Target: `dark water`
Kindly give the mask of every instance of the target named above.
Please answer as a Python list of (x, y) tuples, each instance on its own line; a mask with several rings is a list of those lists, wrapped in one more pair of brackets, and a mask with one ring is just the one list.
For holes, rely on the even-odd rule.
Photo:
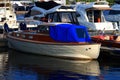
[(7, 49), (9, 50), (4, 50), (0, 49), (1, 50), (0, 55), (0, 80), (120, 80), (120, 64), (118, 60), (119, 59), (115, 60), (110, 57), (109, 60), (103, 60), (102, 58), (99, 60), (68, 60), (55, 58), (51, 57), (36, 55), (29, 55), (26, 53), (20, 52), (13, 50)]

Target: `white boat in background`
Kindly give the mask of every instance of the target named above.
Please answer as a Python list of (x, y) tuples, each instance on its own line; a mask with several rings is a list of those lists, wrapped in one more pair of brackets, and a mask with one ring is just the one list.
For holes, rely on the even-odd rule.
[(2, 35), (3, 33), (4, 27), (3, 27), (5, 23), (7, 23), (9, 27), (9, 28), (14, 29), (14, 28), (18, 28), (19, 27), (15, 24), (17, 24), (16, 21), (16, 14), (14, 13), (14, 9), (13, 9), (11, 4), (9, 0), (2, 0), (4, 1), (0, 1), (0, 30)]
[(97, 43), (91, 43), (91, 40), (89, 35), (86, 29), (86, 27), (67, 23), (50, 23), (47, 23), (40, 25), (37, 27), (39, 29), (34, 31), (32, 30), (26, 30), (10, 32), (7, 36), (8, 44), (9, 48), (12, 48), (21, 51), (26, 52), (30, 54), (30, 53), (44, 55), (50, 56), (63, 58), (68, 59), (97, 59), (99, 55), (100, 51), (101, 44)]
[(11, 4), (10, 1), (11, 0), (0, 0), (0, 47), (7, 46), (7, 40), (5, 39), (6, 37), (4, 33), (5, 33), (4, 26), (5, 23), (7, 23), (7, 27), (8, 25), (10, 29), (14, 29), (18, 28), (16, 21), (16, 14), (14, 13), (14, 9), (13, 9)]
[(25, 15), (34, 5), (33, 1), (27, 0), (28, 1), (24, 1), (20, 0), (22, 1), (10, 1), (10, 2), (12, 5), (14, 9), (16, 14), (17, 22), (24, 21), (24, 17)]
[[(33, 24), (35, 25), (36, 23), (36, 26), (40, 24), (49, 22), (56, 23), (56, 22), (59, 23), (70, 23), (79, 25), (79, 23), (76, 15), (77, 15), (76, 11), (74, 6), (68, 5), (62, 5), (57, 3), (53, 1), (49, 1), (47, 2), (35, 2), (35, 6), (25, 15), (25, 21), (27, 24), (27, 25), (31, 26), (28, 24)], [(46, 5), (49, 5), (49, 7), (44, 6)]]
[[(52, 12), (59, 8), (60, 6), (61, 5), (53, 1), (44, 2), (46, 1), (41, 2), (37, 1), (39, 2), (34, 2), (34, 6), (32, 6), (32, 8), (23, 16), (25, 17), (21, 19), (23, 20), (19, 20), (19, 23), (26, 23), (28, 29), (29, 28), (36, 28), (37, 26), (38, 25), (44, 23), (44, 22), (40, 20), (41, 17), (45, 17), (46, 14), (50, 12)], [(48, 5), (50, 7), (47, 7)], [(45, 6), (46, 4), (47, 6)]]
[(118, 30), (118, 27), (114, 27), (112, 23), (113, 22), (110, 22), (106, 21), (106, 20), (103, 13), (104, 10), (111, 10), (110, 6), (109, 6), (108, 2), (106, 2), (105, 0), (103, 1), (99, 1), (88, 3), (78, 3), (76, 7), (76, 11), (78, 12), (78, 16), (79, 20), (78, 18), (80, 24), (86, 26), (90, 32), (90, 29), (92, 33), (94, 31), (98, 33), (99, 30), (104, 31), (108, 33), (113, 33), (113, 31)]

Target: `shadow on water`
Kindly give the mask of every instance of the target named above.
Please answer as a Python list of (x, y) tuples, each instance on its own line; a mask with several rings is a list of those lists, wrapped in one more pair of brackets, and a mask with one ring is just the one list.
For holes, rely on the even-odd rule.
[[(120, 74), (120, 65), (118, 62), (114, 61), (100, 60), (69, 60), (56, 58), (52, 57), (36, 55), (20, 52), (13, 50), (8, 50), (8, 54), (5, 56), (7, 56), (7, 60), (2, 60), (6, 62), (3, 62), (2, 65), (4, 66), (0, 66), (2, 71), (0, 71), (0, 80), (110, 80), (115, 79), (113, 80), (118, 80), (120, 77), (117, 76)], [(2, 56), (1, 53), (0, 56)], [(109, 78), (113, 78), (111, 79)]]
[[(98, 61), (92, 60), (94, 61), (88, 60), (79, 60), (81, 61), (77, 60), (68, 60), (56, 58), (46, 56), (32, 55), (26, 54), (24, 53), (11, 50), (9, 51), (8, 64), (10, 67), (9, 72), (9, 79), (12, 80), (17, 80), (17, 78), (20, 78), (20, 80), (72, 80), (70, 79), (75, 80), (81, 79), (88, 80), (92, 80), (92, 78), (97, 78), (99, 76), (100, 72), (99, 65)], [(26, 78), (30, 77), (29, 78), (29, 79)]]
[(8, 47), (4, 47), (0, 46), (0, 54), (3, 53), (7, 52), (8, 51)]
[(119, 80), (120, 78), (120, 52), (114, 53), (116, 52), (102, 51), (100, 54), (99, 58), (98, 59), (99, 64), (100, 68), (100, 73), (102, 77), (102, 79), (107, 80)]
[(99, 56), (98, 59), (100, 62), (106, 62), (104, 61), (111, 62), (120, 62), (120, 52), (115, 52), (105, 51), (101, 51)]

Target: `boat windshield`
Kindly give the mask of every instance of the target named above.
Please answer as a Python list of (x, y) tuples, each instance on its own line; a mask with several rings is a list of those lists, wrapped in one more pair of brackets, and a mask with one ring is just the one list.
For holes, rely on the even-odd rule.
[(88, 18), (90, 22), (104, 22), (105, 20), (103, 13), (102, 15), (103, 11), (101, 10), (88, 10), (87, 13)]
[(78, 24), (78, 21), (76, 16), (76, 12), (57, 12), (53, 13), (46, 15), (48, 16), (48, 20), (51, 19), (52, 19), (52, 22), (58, 22), (67, 23)]

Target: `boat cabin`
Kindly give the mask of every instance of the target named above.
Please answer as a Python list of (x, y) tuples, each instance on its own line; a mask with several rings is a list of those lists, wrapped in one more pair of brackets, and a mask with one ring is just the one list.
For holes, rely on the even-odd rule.
[(105, 19), (103, 13), (104, 10), (111, 10), (111, 8), (109, 8), (108, 3), (109, 2), (107, 2), (103, 0), (104, 1), (95, 2), (94, 5), (93, 4), (90, 8), (86, 8), (86, 12), (88, 17), (88, 20), (91, 22), (97, 23), (98, 21), (98, 23), (101, 22), (105, 22)]
[[(69, 6), (61, 6), (61, 7), (52, 12), (45, 15), (46, 21), (47, 22), (59, 23), (57, 22), (62, 23), (68, 23), (77, 24), (78, 26), (79, 23), (77, 19), (77, 15), (79, 14), (77, 14), (75, 9), (73, 8), (75, 7)], [(42, 17), (41, 20), (43, 21), (45, 20), (42, 20)]]

